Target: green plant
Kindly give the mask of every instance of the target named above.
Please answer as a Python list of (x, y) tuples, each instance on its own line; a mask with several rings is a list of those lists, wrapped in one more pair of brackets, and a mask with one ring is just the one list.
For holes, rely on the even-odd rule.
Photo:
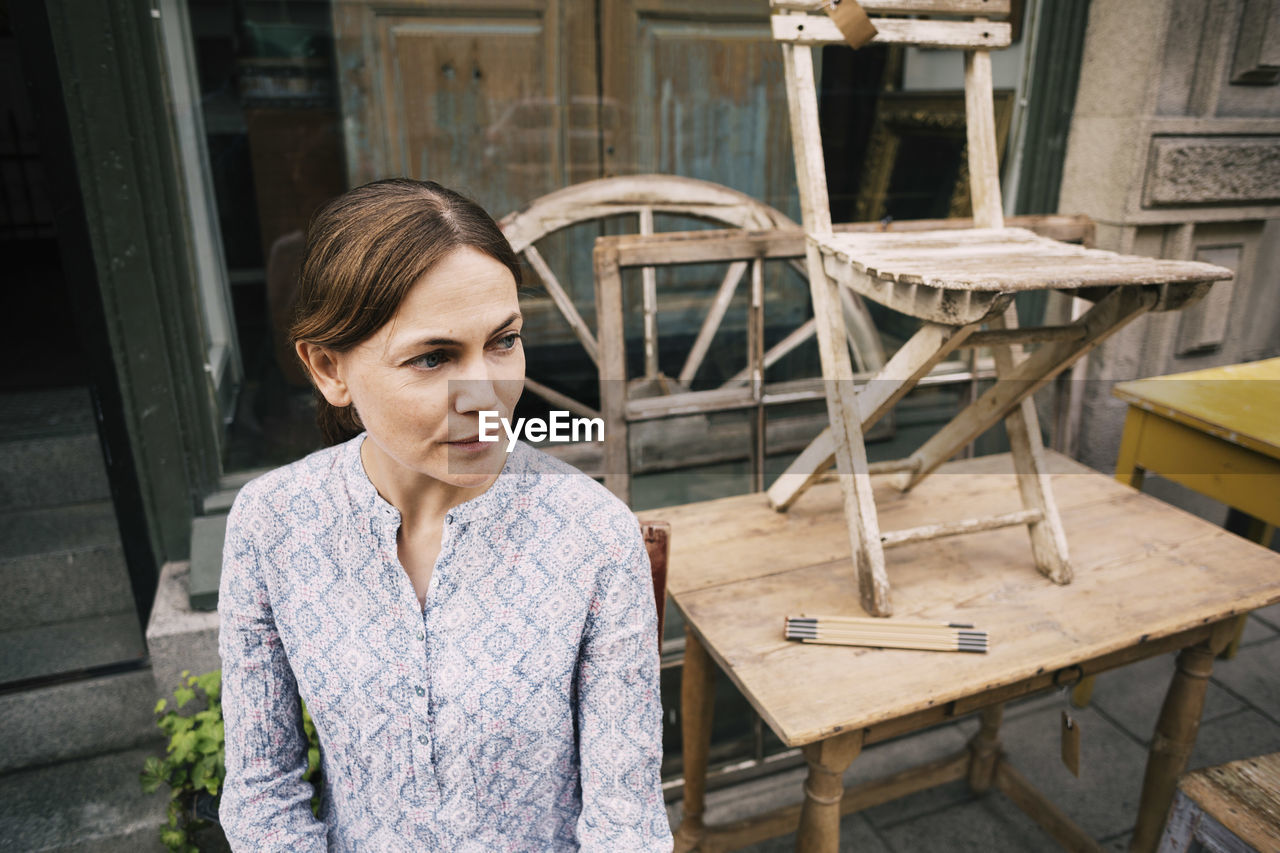
[[(162, 698), (156, 703), (157, 726), (169, 736), (165, 757), (148, 757), (141, 775), (142, 789), (147, 793), (155, 792), (162, 783), (170, 787), (167, 823), (160, 829), (161, 841), (172, 853), (199, 853), (192, 835), (210, 823), (201, 816), (206, 810), (197, 811), (197, 801), (206, 797), (215, 802), (220, 793), (225, 775), (225, 751), (224, 728), (220, 698), (221, 672), (217, 670), (197, 676), (183, 670), (182, 682), (173, 692), (175, 705), (171, 710), (168, 700)], [(304, 729), (308, 742), (308, 767), (303, 778), (312, 784), (316, 791), (311, 800), (312, 813), (318, 813), (321, 782), (319, 744), (315, 727), (304, 704), (302, 710)], [(204, 698), (184, 714), (180, 711), (200, 697)]]

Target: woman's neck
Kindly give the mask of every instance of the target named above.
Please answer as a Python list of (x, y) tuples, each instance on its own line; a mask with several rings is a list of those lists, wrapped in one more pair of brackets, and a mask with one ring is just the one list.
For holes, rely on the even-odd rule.
[(366, 474), (379, 494), (400, 512), (403, 525), (411, 526), (420, 522), (440, 521), (449, 510), (484, 493), (497, 478), (497, 474), (478, 486), (457, 486), (406, 468), (366, 438), (360, 447), (361, 460)]

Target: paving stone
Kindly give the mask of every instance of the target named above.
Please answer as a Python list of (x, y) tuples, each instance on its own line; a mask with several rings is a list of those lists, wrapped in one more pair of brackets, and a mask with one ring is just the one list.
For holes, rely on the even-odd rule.
[[(839, 850), (854, 850), (860, 853), (892, 853), (891, 848), (885, 845), (865, 818), (859, 814), (851, 814), (843, 817), (840, 826)], [(742, 853), (790, 853), (796, 849), (796, 837), (794, 832), (739, 849)]]
[(946, 851), (950, 853), (1017, 853), (1056, 849), (1057, 845), (1038, 825), (999, 794), (994, 793), (966, 804), (954, 805), (880, 831), (890, 847), (899, 853), (915, 853), (919, 851)]
[[(951, 754), (964, 747), (970, 736), (960, 725), (953, 724), (926, 730), (913, 735), (869, 747), (853, 762), (845, 776), (846, 787), (913, 767)], [(939, 786), (868, 809), (863, 813), (874, 826), (883, 828), (972, 798), (966, 782)]]
[(1279, 638), (1242, 648), (1233, 659), (1216, 661), (1211, 681), (1223, 686), (1252, 706), (1272, 718), (1273, 722), (1280, 725), (1280, 642)]
[[(1096, 681), (1091, 706), (1098, 708), (1117, 723), (1130, 735), (1144, 744), (1149, 744), (1162, 705), (1176, 665), (1176, 655), (1168, 654), (1152, 658), (1100, 674)], [(1211, 682), (1207, 690), (1202, 719), (1207, 720), (1238, 711), (1244, 704)], [(1227, 663), (1219, 660), (1218, 665)]]
[(1188, 764), (1189, 769), (1217, 765), (1241, 759), (1280, 751), (1280, 727), (1255, 709), (1247, 708), (1237, 713), (1210, 721), (1201, 725), (1192, 754)]
[(1130, 829), (1136, 817), (1147, 751), (1092, 707), (1072, 712), (1081, 725), (1081, 777), (1076, 779), (1062, 764), (1060, 758), (1060, 707), (1052, 707), (1005, 722), (1001, 734), (1005, 755), (1016, 768), (1094, 838), (1108, 837)]
[(1253, 617), (1260, 620), (1274, 628), (1280, 631), (1280, 602), (1253, 612)]
[(1247, 620), (1245, 628), (1241, 638), (1241, 647), (1275, 638), (1280, 631), (1266, 622), (1251, 615)]

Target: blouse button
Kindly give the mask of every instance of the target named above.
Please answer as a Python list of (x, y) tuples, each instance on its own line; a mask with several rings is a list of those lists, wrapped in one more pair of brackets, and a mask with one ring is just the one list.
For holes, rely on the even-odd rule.
[(417, 634), (417, 639), (422, 642), (425, 638), (425, 635), (422, 631)]
[(426, 734), (420, 735), (417, 738), (420, 744), (427, 745), (428, 743), (428, 738)]
[(421, 686), (416, 686), (415, 691), (418, 696), (421, 697), (425, 695), (425, 689)]

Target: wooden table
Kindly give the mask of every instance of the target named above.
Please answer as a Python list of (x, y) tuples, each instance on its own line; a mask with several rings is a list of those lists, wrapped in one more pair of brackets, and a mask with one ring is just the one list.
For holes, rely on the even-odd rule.
[[(669, 592), (688, 623), (682, 700), (685, 772), (685, 818), (677, 833), (677, 850), (727, 850), (799, 828), (797, 848), (836, 851), (840, 815), (964, 777), (975, 790), (1000, 789), (1062, 842), (1076, 849), (1097, 849), (1090, 838), (1029, 784), (1001, 755), (999, 735), (1002, 702), (1150, 656), (1180, 650), (1177, 669), (1161, 712), (1148, 763), (1133, 848), (1154, 850), (1176, 785), (1193, 745), (1214, 655), (1225, 646), (1237, 615), (1280, 600), (1280, 556), (1051, 452), (1046, 456), (1077, 572), (1073, 583), (1058, 587), (1036, 572), (1027, 536), (1017, 527), (903, 547), (894, 567), (896, 617), (970, 622), (990, 632), (991, 652), (981, 655), (803, 645), (783, 639), (783, 616), (800, 613), (861, 615), (838, 484), (828, 478), (787, 514), (774, 513), (758, 493), (652, 512), (672, 525)], [(705, 782), (716, 666), (727, 674), (786, 745), (803, 747), (810, 772), (802, 805), (728, 826), (703, 826)], [(905, 496), (875, 477), (876, 501), (891, 527), (1015, 510), (1019, 500), (1007, 454), (949, 463)], [(981, 731), (961, 754), (845, 791), (841, 775), (863, 746), (980, 711)]]
[(1250, 851), (1273, 853), (1280, 850), (1280, 752), (1194, 771), (1180, 779), (1174, 804), (1160, 847), (1160, 853), (1186, 853), (1191, 850), (1210, 850), (1243, 853)]

